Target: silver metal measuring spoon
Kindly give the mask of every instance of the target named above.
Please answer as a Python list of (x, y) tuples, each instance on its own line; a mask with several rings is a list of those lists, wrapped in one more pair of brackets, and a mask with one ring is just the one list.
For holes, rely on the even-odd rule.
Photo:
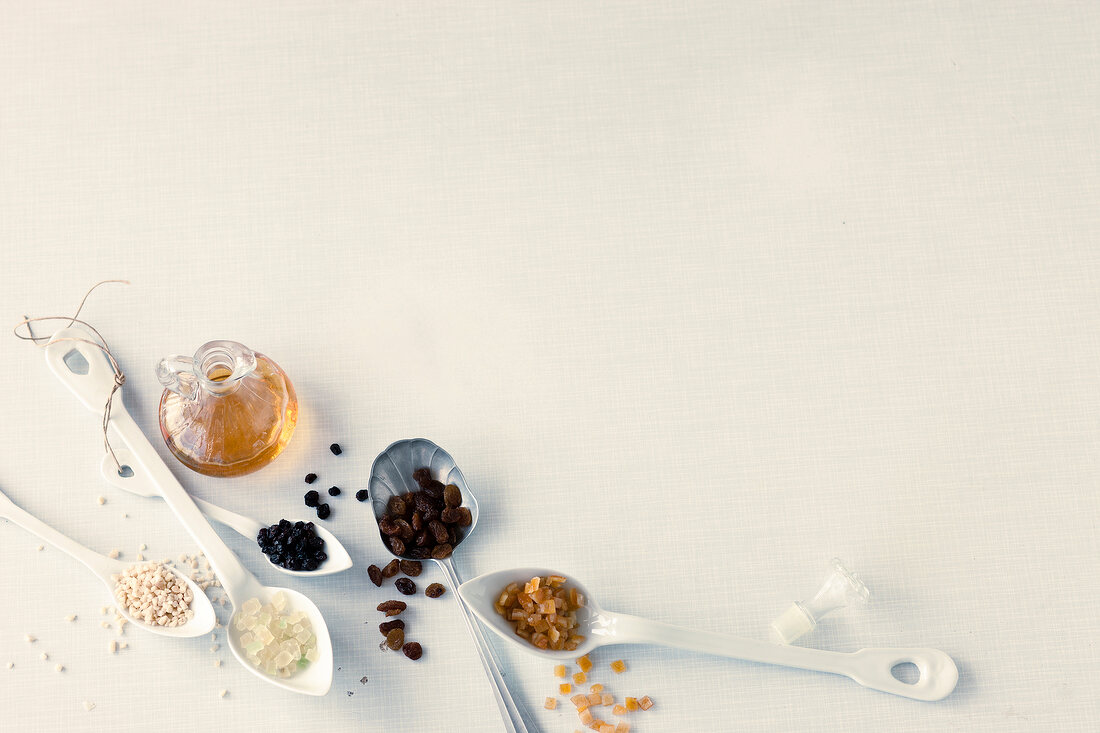
[[(655, 644), (715, 655), (847, 676), (864, 687), (922, 701), (938, 701), (952, 692), (958, 680), (958, 670), (952, 659), (942, 651), (922, 648), (861, 649), (852, 654), (768, 643), (751, 639), (683, 628), (634, 616), (606, 611), (600, 607), (588, 589), (567, 574), (543, 568), (518, 568), (484, 574), (461, 585), (458, 591), (483, 623), (515, 646), (545, 658), (560, 660), (572, 659), (604, 646), (618, 644)], [(511, 624), (496, 612), (493, 605), (510, 583), (524, 584), (532, 578), (560, 574), (586, 598), (586, 605), (577, 615), (579, 633), (586, 638), (574, 651), (541, 650), (517, 635)], [(895, 666), (912, 662), (921, 674), (916, 682), (910, 684), (897, 679), (892, 672)]]
[[(462, 473), (451, 456), (432, 441), (420, 438), (396, 441), (384, 450), (375, 460), (372, 466), (368, 489), (376, 520), (380, 520), (385, 513), (390, 497), (419, 490), (419, 486), (412, 477), (413, 471), (422, 467), (430, 468), (432, 477), (446, 484), (454, 484), (462, 491), (463, 505), (470, 510), (472, 520), (455, 546), (455, 552), (475, 529), (478, 518), (478, 503), (468, 486)], [(525, 711), (513, 700), (504, 681), (503, 676), (487, 642), (470, 610), (460, 597), (458, 605), (478, 651), (486, 674), (492, 686), (496, 702), (507, 730), (511, 733), (526, 733), (529, 729), (525, 722)], [(451, 556), (445, 559), (428, 558), (439, 565), (452, 589), (459, 588), (460, 581)], [(404, 560), (412, 558), (394, 555)], [(393, 554), (387, 544), (386, 549)]]
[[(133, 467), (135, 463), (128, 451), (117, 448), (115, 452), (125, 472), (120, 474), (110, 454), (104, 454), (99, 471), (107, 482), (116, 487), (139, 496), (148, 497), (160, 497), (156, 488), (140, 470)], [(317, 569), (310, 571), (296, 571), (270, 563), (273, 568), (288, 575), (303, 577), (314, 577), (334, 574), (351, 568), (353, 563), (349, 553), (332, 533), (315, 522), (314, 530), (325, 543), (324, 551), (328, 556)], [(260, 530), (265, 526), (258, 521), (192, 496), (192, 499), (204, 515), (235, 531), (255, 543)]]

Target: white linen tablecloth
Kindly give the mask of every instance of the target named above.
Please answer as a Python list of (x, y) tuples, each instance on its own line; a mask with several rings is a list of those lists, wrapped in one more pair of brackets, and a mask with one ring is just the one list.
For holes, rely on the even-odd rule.
[[(0, 2), (0, 322), (70, 312), (92, 282), (118, 276), (133, 283), (100, 289), (83, 312), (107, 337), (127, 374), (124, 401), (157, 446), (155, 360), (217, 338), (237, 339), (275, 358), (293, 377), (303, 418), (289, 450), (268, 469), (241, 480), (204, 479), (168, 460), (194, 494), (268, 521), (310, 516), (300, 501), (308, 470), (345, 489), (328, 525), (353, 551), (355, 570), (294, 586), (312, 595), (330, 622), (338, 667), (330, 695), (314, 700), (261, 684), (206, 638), (184, 643), (128, 630), (129, 649), (112, 657), (98, 611), (106, 591), (76, 563), (0, 521), (0, 695), (4, 730), (156, 730), (206, 725), (227, 730), (497, 731), (496, 711), (451, 593), (413, 602), (408, 630), (427, 650), (418, 664), (378, 650), (376, 604), (390, 595), (367, 583), (365, 566), (386, 559), (366, 507), (353, 500), (376, 454), (398, 437), (430, 436), (453, 453), (483, 505), (479, 530), (457, 556), (464, 577), (512, 565), (551, 564), (584, 579), (607, 607), (682, 625), (766, 638), (769, 619), (814, 589), (827, 559), (839, 554), (866, 577), (876, 603), (825, 621), (805, 644), (846, 651), (868, 646), (934, 646), (950, 653), (962, 672), (955, 694), (933, 705), (872, 692), (839, 678), (647, 647), (604, 649), (594, 659), (615, 695), (651, 694), (655, 709), (632, 715), (635, 731), (1096, 731), (1098, 724), (1100, 356), (1100, 6), (1095, 3), (720, 2), (386, 3), (345, 2)], [(20, 505), (92, 548), (161, 558), (197, 549), (162, 503), (122, 494), (98, 481), (97, 421), (54, 381), (34, 346), (0, 336), (0, 488)], [(567, 701), (551, 713), (540, 706), (558, 685), (548, 662), (498, 646), (513, 691), (546, 733), (579, 727)], [(243, 537), (221, 533), (264, 582), (281, 581)], [(621, 656), (630, 670), (613, 678), (606, 664)]]

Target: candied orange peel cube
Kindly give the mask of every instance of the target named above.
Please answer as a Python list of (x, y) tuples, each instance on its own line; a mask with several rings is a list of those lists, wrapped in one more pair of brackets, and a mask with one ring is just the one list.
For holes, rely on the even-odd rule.
[(638, 703), (636, 698), (632, 697), (626, 697), (625, 700), (626, 711), (634, 711), (638, 710)]
[(625, 721), (619, 721), (615, 728), (614, 733), (630, 733), (630, 729), (631, 727), (629, 723)]
[(583, 672), (578, 672), (573, 674), (572, 678), (574, 683), (578, 685), (584, 684), (586, 681), (586, 674)]
[(590, 693), (586, 696), (590, 705), (593, 706), (600, 705), (602, 702), (602, 696), (598, 693)]
[(590, 710), (586, 709), (579, 710), (579, 718), (582, 723), (587, 725), (594, 721), (594, 717)]
[(556, 677), (561, 678), (566, 678), (566, 668), (564, 664), (559, 664), (554, 667), (554, 673)]
[(653, 707), (654, 703), (648, 695), (638, 700), (638, 706), (643, 710), (648, 710)]
[(614, 696), (609, 693), (604, 693), (602, 696), (602, 705), (606, 706), (610, 706), (614, 705)]
[(590, 692), (598, 693), (603, 691), (603, 685), (598, 683), (591, 685)]
[(626, 663), (622, 660), (615, 660), (610, 665), (611, 669), (617, 674), (623, 673), (626, 669)]
[(559, 688), (560, 694), (567, 695), (572, 692), (572, 686), (568, 683), (560, 683)]
[(626, 708), (622, 705), (615, 705), (613, 708), (612, 713), (617, 716), (621, 716), (627, 713)]
[(552, 697), (546, 697), (544, 703), (544, 708), (550, 710), (556, 709), (557, 704), (557, 699)]
[(578, 708), (584, 708), (588, 707), (587, 699), (586, 695), (582, 694), (577, 694), (570, 698), (571, 702)]
[(582, 671), (586, 673), (590, 670), (593, 665), (591, 661), (587, 655), (577, 658), (576, 662)]

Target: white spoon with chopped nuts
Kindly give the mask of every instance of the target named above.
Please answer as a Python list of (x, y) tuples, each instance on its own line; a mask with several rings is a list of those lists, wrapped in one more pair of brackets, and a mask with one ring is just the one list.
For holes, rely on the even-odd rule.
[[(334, 670), (331, 638), (321, 612), (307, 596), (291, 589), (264, 586), (249, 572), (213, 529), (186, 490), (167, 467), (125, 407), (120, 388), (113, 400), (107, 427), (113, 445), (121, 444), (128, 450), (134, 471), (142, 474), (201, 548), (227, 595), (234, 611), (234, 620), (243, 606), (255, 600), (262, 604), (268, 604), (281, 595), (290, 609), (305, 614), (309, 621), (317, 652), (313, 661), (303, 665), (288, 677), (277, 677), (266, 673), (248, 659), (247, 642), (241, 643), (243, 633), (231, 622), (227, 635), (228, 644), (233, 655), (245, 668), (268, 683), (293, 692), (316, 696), (325, 695), (330, 689)], [(57, 331), (44, 349), (46, 362), (52, 372), (78, 399), (88, 410), (101, 417), (109, 396), (116, 387), (114, 371), (103, 352), (91, 344), (89, 333), (77, 328), (68, 328)]]
[[(751, 639), (679, 627), (634, 616), (610, 612), (601, 608), (585, 587), (572, 578), (546, 568), (519, 568), (488, 573), (463, 583), (457, 590), (481, 621), (509, 643), (536, 655), (562, 661), (585, 655), (599, 647), (617, 644), (652, 644), (751, 661), (847, 676), (864, 687), (918, 700), (931, 701), (942, 699), (952, 692), (958, 680), (958, 670), (952, 659), (942, 651), (923, 648), (864, 649), (846, 653), (775, 644)], [(504, 590), (513, 582), (523, 587), (535, 577), (567, 577), (566, 588), (575, 588), (583, 597), (583, 606), (576, 613), (577, 627), (584, 640), (572, 651), (541, 649), (516, 634), (516, 629), (494, 609)], [(904, 683), (892, 674), (893, 667), (906, 663), (914, 663), (921, 674), (915, 683)]]
[(4, 494), (0, 492), (0, 516), (19, 526), (79, 561), (101, 579), (108, 588), (114, 605), (120, 615), (136, 627), (161, 635), (177, 637), (197, 637), (208, 633), (215, 627), (216, 617), (211, 603), (203, 591), (185, 575), (167, 566), (162, 566), (178, 580), (181, 588), (189, 588), (191, 595), (189, 609), (193, 614), (186, 622), (176, 626), (151, 624), (131, 614), (124, 604), (119, 602), (115, 596), (116, 584), (115, 577), (124, 573), (132, 565), (122, 561), (104, 556), (89, 549), (69, 538), (17, 506)]

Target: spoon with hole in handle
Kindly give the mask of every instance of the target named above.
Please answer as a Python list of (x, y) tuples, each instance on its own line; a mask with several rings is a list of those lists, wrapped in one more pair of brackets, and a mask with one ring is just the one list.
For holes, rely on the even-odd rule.
[[(574, 651), (541, 650), (517, 635), (512, 625), (495, 611), (494, 605), (503, 590), (512, 582), (523, 585), (532, 578), (564, 574), (543, 568), (520, 568), (484, 574), (461, 585), (458, 592), (484, 623), (515, 646), (548, 659), (565, 660), (584, 655), (601, 646), (632, 643), (660, 645), (757, 662), (844, 675), (865, 687), (922, 701), (938, 701), (952, 692), (958, 680), (958, 670), (952, 659), (942, 651), (931, 649), (863, 649), (849, 654), (795, 646), (786, 646), (744, 638), (683, 628), (638, 617), (604, 611), (584, 586), (568, 575), (567, 587), (575, 587), (586, 599), (585, 607), (577, 613), (578, 628), (585, 639)], [(913, 663), (921, 673), (919, 679), (911, 684), (899, 680), (891, 673), (894, 666)]]
[[(381, 519), (391, 497), (420, 489), (412, 477), (413, 470), (423, 467), (429, 468), (433, 477), (445, 484), (455, 484), (461, 491), (463, 499), (462, 505), (470, 510), (472, 520), (455, 546), (467, 540), (474, 529), (478, 518), (478, 505), (454, 459), (439, 446), (427, 439), (410, 439), (394, 442), (376, 458), (372, 466), (368, 489), (376, 520)], [(495, 699), (508, 733), (527, 733), (530, 729), (525, 722), (528, 714), (516, 702), (509, 692), (499, 667), (485, 638), (470, 611), (460, 597), (458, 605), (468, 629), (474, 639), (484, 670), (492, 685)], [(439, 566), (452, 589), (457, 588), (460, 582), (451, 557), (443, 559), (431, 559)], [(385, 550), (393, 554), (387, 545)]]
[[(110, 454), (104, 454), (100, 468), (101, 475), (111, 485), (139, 496), (148, 497), (159, 497), (156, 488), (148, 482), (145, 476), (135, 471), (129, 452), (123, 449), (115, 449), (117, 457), (124, 469), (129, 468), (125, 475), (120, 474)], [(314, 522), (314, 531), (325, 542), (324, 551), (328, 556), (317, 569), (310, 571), (288, 569), (271, 563), (272, 568), (289, 575), (303, 577), (314, 577), (334, 574), (351, 568), (353, 563), (349, 553), (332, 533)], [(251, 518), (228, 510), (193, 496), (192, 499), (204, 515), (256, 542), (258, 533), (265, 525)]]
[(193, 616), (184, 624), (172, 627), (150, 624), (132, 615), (124, 605), (115, 600), (114, 591), (116, 583), (113, 577), (125, 571), (132, 564), (104, 556), (89, 549), (71, 539), (17, 506), (4, 494), (0, 492), (0, 516), (19, 526), (82, 563), (104, 582), (119, 614), (135, 626), (159, 635), (185, 638), (201, 636), (211, 631), (215, 627), (216, 617), (211, 602), (204, 592), (189, 578), (170, 566), (163, 566), (191, 590), (192, 596), (190, 606)]
[[(308, 597), (291, 589), (263, 586), (241, 563), (208, 523), (190, 496), (164, 463), (124, 406), (120, 389), (113, 400), (108, 429), (114, 445), (119, 441), (128, 449), (133, 470), (146, 478), (188, 531), (205, 554), (236, 612), (247, 601), (254, 598), (263, 603), (271, 603), (279, 593), (285, 594), (288, 608), (306, 613), (312, 628), (320, 658), (285, 679), (266, 674), (248, 660), (240, 640), (241, 634), (231, 620), (226, 631), (231, 654), (248, 670), (270, 684), (298, 693), (318, 696), (325, 695), (331, 687), (333, 668), (331, 639), (323, 616)], [(70, 328), (57, 331), (44, 349), (48, 366), (63, 384), (92, 412), (101, 417), (108, 396), (114, 385), (114, 373), (102, 352), (91, 344), (71, 339), (89, 339), (89, 335), (81, 329)]]

